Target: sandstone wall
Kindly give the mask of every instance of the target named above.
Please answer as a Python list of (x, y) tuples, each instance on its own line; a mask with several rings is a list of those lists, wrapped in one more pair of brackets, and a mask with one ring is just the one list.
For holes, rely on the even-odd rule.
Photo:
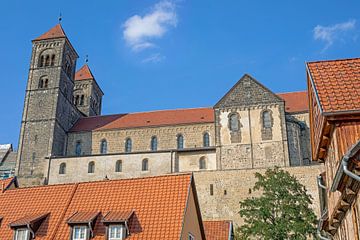
[[(250, 190), (254, 185), (256, 181), (254, 174), (257, 172), (264, 173), (267, 169), (250, 169), (246, 170), (222, 170), (212, 171), (194, 172), (196, 187), (198, 194), (203, 219), (230, 219), (234, 221), (235, 226), (242, 225), (243, 221), (238, 213), (240, 209), (239, 202), (250, 196), (257, 196), (256, 191), (255, 193)], [(319, 206), (318, 190), (316, 178), (325, 168), (321, 165), (311, 165), (313, 166), (293, 167), (282, 168), (297, 177), (301, 183), (305, 185), (308, 191), (313, 196), (313, 206), (315, 213), (319, 215), (320, 211)], [(211, 195), (211, 187), (213, 190), (213, 195)]]

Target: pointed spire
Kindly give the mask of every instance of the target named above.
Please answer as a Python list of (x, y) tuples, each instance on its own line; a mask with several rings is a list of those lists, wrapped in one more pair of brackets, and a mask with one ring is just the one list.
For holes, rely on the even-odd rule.
[(86, 64), (78, 70), (75, 75), (75, 80), (82, 80), (95, 79), (88, 65)]
[(48, 31), (37, 38), (33, 41), (42, 40), (57, 38), (66, 38), (66, 35), (60, 23), (59, 23)]
[(62, 18), (62, 16), (61, 11), (58, 18), (59, 24), (61, 24)]

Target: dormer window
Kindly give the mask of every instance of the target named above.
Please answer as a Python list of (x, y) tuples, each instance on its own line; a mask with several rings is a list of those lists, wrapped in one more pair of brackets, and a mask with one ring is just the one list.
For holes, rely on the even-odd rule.
[(129, 211), (117, 212), (112, 212), (114, 211), (109, 212), (104, 216), (102, 221), (106, 227), (106, 230), (107, 240), (122, 240), (126, 239), (126, 237), (130, 235), (129, 227), (128, 224), (131, 217), (132, 217), (134, 213), (133, 209)]
[(108, 240), (122, 240), (126, 238), (126, 227), (124, 225), (118, 224), (116, 225), (109, 225), (108, 230), (108, 236), (109, 236)]
[(15, 232), (15, 238), (13, 239), (18, 240), (29, 240), (30, 238), (29, 234), (29, 230), (25, 228), (19, 228), (21, 229), (17, 229)]
[(87, 238), (87, 226), (74, 226), (73, 229), (73, 238), (71, 239), (76, 240), (86, 240)]

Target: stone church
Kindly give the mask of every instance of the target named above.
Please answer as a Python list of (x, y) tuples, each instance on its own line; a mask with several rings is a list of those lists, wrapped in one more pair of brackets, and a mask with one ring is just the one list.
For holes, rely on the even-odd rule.
[[(238, 202), (250, 194), (249, 189), (255, 181), (254, 172), (263, 172), (267, 168), (277, 166), (285, 168), (300, 179), (316, 200), (317, 192), (316, 177), (322, 170), (322, 165), (311, 165), (309, 134), (308, 99), (306, 91), (275, 94), (247, 73), (212, 107), (187, 109), (163, 110), (148, 112), (101, 115), (103, 90), (87, 64), (77, 70), (76, 63), (78, 55), (59, 23), (47, 32), (32, 41), (32, 51), (21, 126), (15, 173), (22, 186), (62, 183), (148, 176), (185, 172), (194, 172), (202, 213), (205, 219), (231, 219), (240, 224), (241, 220), (237, 213), (239, 209)], [(319, 208), (316, 201), (314, 207)]]

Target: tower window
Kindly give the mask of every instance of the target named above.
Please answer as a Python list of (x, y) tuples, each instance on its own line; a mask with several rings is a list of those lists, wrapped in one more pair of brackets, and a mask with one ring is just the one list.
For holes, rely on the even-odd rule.
[(83, 106), (84, 104), (84, 95), (81, 95), (80, 100), (80, 106)]
[(125, 152), (128, 153), (132, 151), (132, 142), (131, 138), (127, 138), (125, 141)]
[(44, 88), (48, 88), (48, 79), (45, 79), (44, 84)]
[(239, 131), (239, 117), (237, 113), (234, 113), (229, 116), (229, 129), (234, 132)]
[(44, 80), (42, 79), (39, 80), (38, 88), (40, 89), (44, 88)]
[(76, 142), (75, 152), (76, 156), (80, 156), (81, 154), (82, 149), (81, 148), (81, 142), (79, 141)]
[(206, 156), (205, 158), (204, 156), (200, 158), (199, 161), (199, 169), (202, 170), (206, 169)]
[(101, 141), (100, 148), (100, 153), (103, 154), (107, 154), (107, 143), (106, 139), (104, 139)]
[(178, 134), (177, 137), (177, 149), (183, 149), (184, 147), (184, 138), (182, 134)]
[(155, 136), (154, 135), (151, 139), (151, 150), (153, 151), (157, 151), (157, 137)]
[(209, 147), (210, 145), (210, 139), (209, 132), (208, 134), (207, 132), (203, 134), (203, 146), (205, 147)]
[(43, 54), (41, 57), (40, 55), (39, 66), (39, 67), (43, 67), (45, 63), (45, 60)]
[(122, 160), (117, 160), (116, 163), (115, 168), (115, 172), (122, 172)]
[(79, 103), (79, 100), (80, 96), (78, 95), (76, 95), (74, 104), (75, 104), (76, 107)]
[(51, 57), (51, 61), (50, 65), (53, 66), (55, 65), (55, 55), (54, 53)]
[(148, 171), (149, 170), (149, 166), (148, 159), (143, 159), (142, 162), (142, 171)]
[(95, 163), (96, 162), (93, 161), (89, 162), (88, 167), (88, 173), (94, 173), (95, 171)]
[(66, 174), (66, 163), (61, 163), (59, 169), (59, 174)]
[(271, 128), (272, 126), (272, 122), (271, 115), (270, 111), (266, 110), (267, 111), (264, 111), (262, 115), (263, 127), (266, 128)]
[(50, 56), (48, 55), (46, 55), (45, 60), (45, 66), (49, 66), (50, 64)]

